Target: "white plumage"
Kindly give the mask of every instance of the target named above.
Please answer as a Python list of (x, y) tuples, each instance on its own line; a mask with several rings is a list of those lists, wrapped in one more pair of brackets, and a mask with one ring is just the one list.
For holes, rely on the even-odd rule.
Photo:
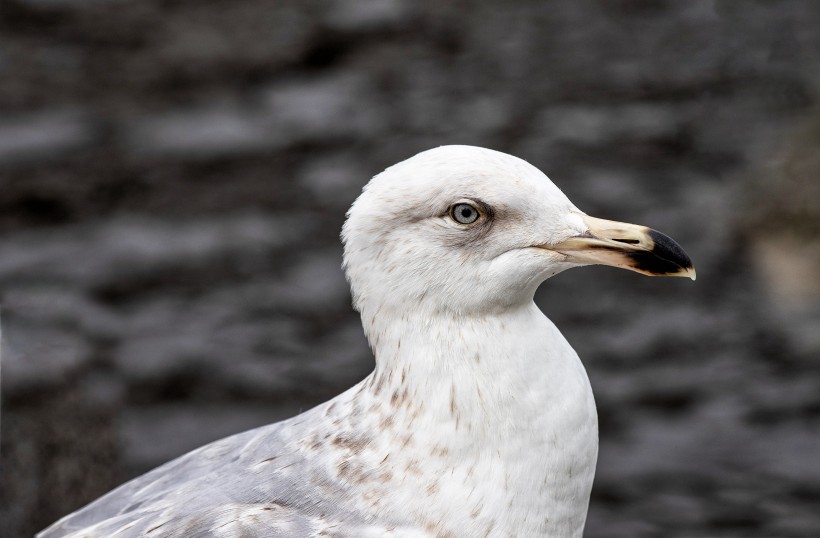
[(426, 151), (375, 176), (352, 207), (343, 230), (344, 267), (376, 361), (375, 371), (349, 391), (292, 419), (226, 438), (191, 452), (124, 485), (43, 531), (39, 537), (222, 536), (281, 537), (434, 537), (581, 536), (596, 462), (598, 441), (596, 411), (587, 376), (574, 350), (531, 300), (539, 283), (567, 267), (590, 263), (617, 265), (646, 273), (695, 275), (688, 259), (676, 244), (654, 230), (593, 219), (580, 212), (541, 172), (518, 158), (481, 148), (450, 146)]

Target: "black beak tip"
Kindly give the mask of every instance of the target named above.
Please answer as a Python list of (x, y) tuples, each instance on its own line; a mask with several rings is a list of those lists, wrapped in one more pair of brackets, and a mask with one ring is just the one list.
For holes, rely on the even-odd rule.
[(655, 244), (650, 251), (641, 251), (633, 253), (632, 257), (636, 264), (636, 268), (644, 272), (655, 275), (671, 275), (694, 274), (694, 267), (690, 258), (679, 244), (668, 236), (651, 228), (647, 233)]

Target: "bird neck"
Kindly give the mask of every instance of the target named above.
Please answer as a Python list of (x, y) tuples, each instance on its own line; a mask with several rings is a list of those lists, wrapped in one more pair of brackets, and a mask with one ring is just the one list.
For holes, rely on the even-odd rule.
[[(376, 358), (376, 366), (370, 380), (372, 390), (396, 400), (424, 402), (428, 412), (443, 421), (450, 417), (468, 432), (472, 426), (477, 436), (489, 427), (497, 433), (499, 424), (510, 426), (531, 425), (534, 417), (543, 415), (543, 407), (578, 391), (589, 390), (586, 374), (576, 354), (554, 325), (544, 316), (533, 302), (489, 315), (452, 315), (445, 313), (376, 315), (365, 321), (365, 330)], [(568, 379), (575, 383), (568, 386)]]
[(457, 476), (460, 471), (467, 489), (472, 488), (487, 499), (503, 496), (503, 501), (517, 507), (506, 514), (506, 527), (528, 536), (577, 535), (583, 528), (597, 453), (597, 417), (587, 376), (576, 354), (552, 323), (531, 303), (490, 316), (386, 315), (366, 319), (364, 324), (376, 357), (376, 368), (363, 385), (373, 406), (384, 418), (384, 435), (403, 437), (418, 449), (423, 446), (431, 468), (437, 468), (442, 475)]

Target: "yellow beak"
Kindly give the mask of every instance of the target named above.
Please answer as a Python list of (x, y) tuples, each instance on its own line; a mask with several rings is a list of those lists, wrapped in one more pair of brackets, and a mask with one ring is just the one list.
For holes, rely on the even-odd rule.
[(688, 277), (695, 281), (696, 273), (690, 258), (679, 244), (665, 234), (644, 226), (605, 220), (581, 215), (589, 230), (585, 234), (571, 238), (558, 244), (549, 246), (549, 249), (565, 255), (569, 261), (582, 264), (598, 264), (619, 267), (652, 276), (675, 276)]

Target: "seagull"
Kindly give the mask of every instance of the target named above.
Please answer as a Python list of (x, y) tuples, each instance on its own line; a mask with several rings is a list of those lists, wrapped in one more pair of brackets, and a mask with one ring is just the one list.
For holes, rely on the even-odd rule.
[(374, 372), (346, 392), (293, 418), (222, 439), (192, 451), (121, 486), (41, 532), (38, 537), (384, 537), (407, 538), (510, 537), (576, 537), (583, 533), (598, 451), (597, 412), (586, 371), (570, 344), (532, 301), (541, 282), (567, 268), (593, 264), (615, 266), (644, 274), (695, 277), (695, 269), (683, 249), (668, 236), (647, 227), (593, 218), (582, 212), (537, 168), (511, 155), (472, 146), (442, 146), (418, 154), (375, 175), (349, 210), (342, 232), (344, 248), (343, 266), (375, 360)]

